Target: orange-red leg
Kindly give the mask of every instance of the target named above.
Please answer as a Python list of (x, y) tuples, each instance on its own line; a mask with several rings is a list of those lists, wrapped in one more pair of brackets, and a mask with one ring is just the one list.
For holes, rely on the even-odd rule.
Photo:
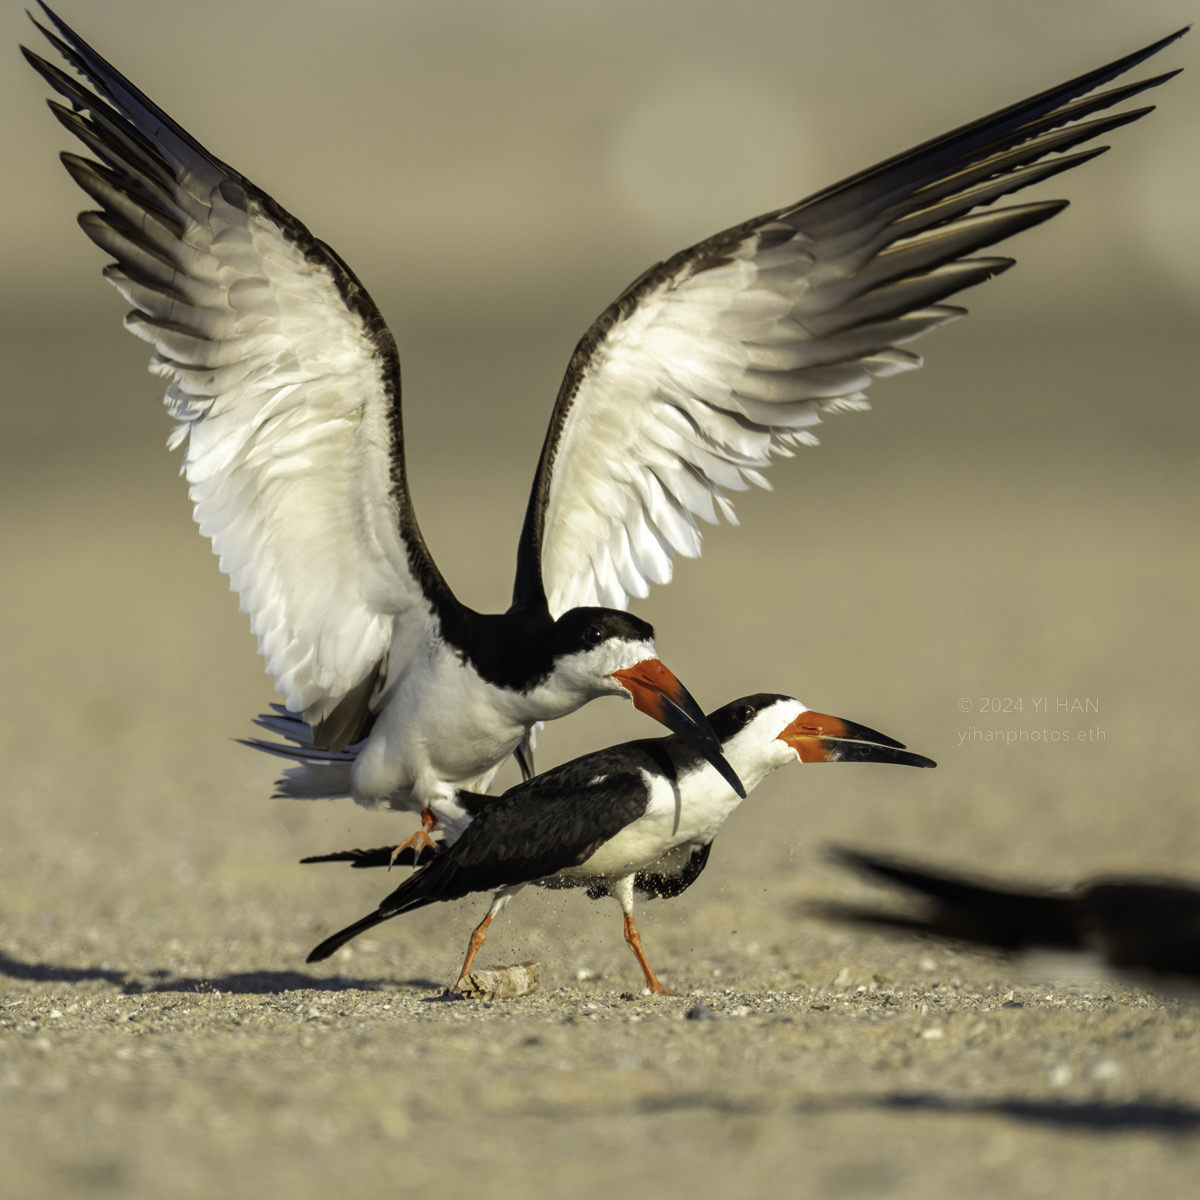
[(422, 828), (399, 844), (392, 852), (390, 866), (395, 863), (398, 856), (408, 848), (414, 848), (415, 856), (419, 857), (420, 853), (426, 848), (436, 852), (439, 848), (430, 836), (430, 832), (436, 828), (436, 819), (429, 809), (423, 809), (421, 817), (422, 821)]
[(673, 996), (679, 994), (666, 988), (658, 981), (643, 952), (641, 946), (640, 937), (636, 929), (632, 912), (624, 912), (624, 935), (627, 943), (635, 955), (644, 973), (647, 986), (651, 994)]
[(485, 942), (486, 931), (497, 909), (493, 908), (489, 910), (483, 919), (473, 932), (470, 938), (467, 953), (459, 976), (453, 990), (457, 990), (468, 973), (478, 951)]

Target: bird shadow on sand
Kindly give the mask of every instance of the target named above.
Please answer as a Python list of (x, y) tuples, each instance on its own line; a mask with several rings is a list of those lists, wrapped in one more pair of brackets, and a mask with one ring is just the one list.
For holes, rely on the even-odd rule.
[(55, 963), (22, 961), (0, 951), (0, 976), (32, 982), (75, 984), (90, 982), (107, 983), (130, 995), (176, 992), (238, 994), (277, 994), (297, 991), (444, 991), (444, 983), (421, 978), (403, 980), (344, 976), (316, 976), (300, 971), (254, 971), (215, 976), (183, 976), (163, 969), (135, 972), (102, 967), (78, 967)]
[[(869, 1111), (891, 1113), (927, 1113), (945, 1116), (1000, 1116), (1053, 1129), (1095, 1132), (1155, 1132), (1182, 1135), (1200, 1134), (1200, 1108), (1180, 1103), (1150, 1100), (1116, 1101), (1057, 1099), (947, 1097), (931, 1093), (897, 1093), (878, 1095), (855, 1094), (840, 1097), (800, 1100), (791, 1108), (800, 1118)], [(688, 1092), (646, 1098), (638, 1105), (639, 1111), (656, 1113), (692, 1109), (700, 1109), (738, 1116), (776, 1109), (774, 1104), (749, 1098), (738, 1100), (719, 1093)]]
[(896, 1112), (925, 1112), (952, 1115), (998, 1115), (1055, 1128), (1116, 1132), (1154, 1131), (1187, 1134), (1200, 1133), (1200, 1109), (1187, 1104), (1150, 1100), (1114, 1101), (1090, 1100), (1041, 1100), (1017, 1098), (974, 1099), (952, 1098), (926, 1093), (902, 1093), (875, 1099), (874, 1107)]
[(25, 962), (0, 952), (0, 975), (13, 979), (35, 982), (49, 982), (76, 983), (100, 981), (119, 986), (124, 985), (127, 977), (125, 972), (108, 968), (90, 967), (72, 967), (58, 964)]
[(928, 1093), (896, 1093), (882, 1096), (856, 1096), (833, 1100), (801, 1101), (795, 1111), (806, 1116), (868, 1109), (893, 1113), (928, 1113), (949, 1116), (999, 1116), (1061, 1130), (1078, 1130), (1094, 1132), (1159, 1132), (1186, 1135), (1200, 1133), (1200, 1109), (1187, 1104), (1152, 1100), (1117, 1101), (1058, 1099), (1034, 1099), (1015, 1097), (985, 1098), (951, 1097)]

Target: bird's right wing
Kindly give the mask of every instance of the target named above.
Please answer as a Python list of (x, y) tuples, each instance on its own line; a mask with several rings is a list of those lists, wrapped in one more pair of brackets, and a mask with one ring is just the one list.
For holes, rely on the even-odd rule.
[(133, 306), (125, 326), (155, 347), (152, 369), (170, 381), (164, 403), (177, 422), (171, 445), (187, 442), (184, 465), (199, 527), (213, 542), (289, 709), (305, 715), (318, 745), (338, 749), (358, 736), (387, 663), (395, 628), (405, 640), (400, 655), (423, 639), (448, 591), (424, 545), (409, 498), (403, 459), (398, 360), (394, 342), (370, 296), (337, 254), (235, 170), (216, 159), (43, 5), (60, 36), (37, 26), (94, 91), (26, 49), (26, 59), (70, 105), (50, 104), (59, 121), (101, 161), (63, 155), (69, 174), (101, 208), (79, 218), (85, 233), (116, 260), (103, 273)]

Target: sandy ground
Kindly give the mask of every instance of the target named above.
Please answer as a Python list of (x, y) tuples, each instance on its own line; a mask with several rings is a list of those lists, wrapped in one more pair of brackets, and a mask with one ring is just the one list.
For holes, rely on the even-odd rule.
[[(774, 472), (775, 491), (740, 502), (741, 529), (713, 531), (702, 560), (638, 608), (658, 625), (661, 653), (708, 707), (766, 688), (880, 729), (939, 761), (937, 772), (871, 766), (785, 769), (759, 788), (723, 831), (706, 874), (684, 897), (639, 910), (646, 953), (679, 998), (650, 1001), (621, 936), (617, 907), (575, 894), (522, 894), (491, 931), (483, 965), (538, 960), (542, 992), (494, 1004), (444, 999), (483, 897), (393, 921), (314, 969), (303, 958), (316, 941), (373, 907), (395, 877), (297, 863), (304, 854), (384, 843), (406, 829), (353, 807), (268, 801), (273, 764), (232, 742), (272, 697), (245, 623), (192, 523), (139, 346), (124, 338), (81, 237), (55, 248), (95, 307), (34, 303), (6, 317), (0, 479), (0, 762), (0, 1152), (6, 1193), (20, 1197), (404, 1194), (422, 1187), (453, 1196), (611, 1195), (617, 1188), (681, 1195), (1186, 1197), (1200, 1174), (1200, 1070), (1196, 1002), (1098, 979), (1069, 980), (954, 946), (839, 929), (813, 916), (813, 900), (887, 898), (824, 862), (825, 843), (851, 843), (1001, 875), (1065, 882), (1106, 871), (1200, 874), (1196, 802), (1197, 418), (1193, 366), (1194, 308), (1122, 242), (1071, 289), (1071, 265), (1050, 254), (1075, 212), (1024, 240), (1022, 268), (971, 301), (972, 319), (923, 342), (930, 366), (876, 391), (877, 412), (831, 421), (822, 446)], [(389, 266), (377, 298), (402, 329), (412, 487), (431, 548), (464, 599), (482, 608), (503, 605), (521, 507), (556, 376), (585, 321), (646, 262), (635, 256), (565, 296), (454, 323), (453, 294), (418, 302)], [(605, 701), (546, 732), (543, 765), (651, 730), (629, 706)], [(1116, 175), (1096, 174), (1082, 192), (1120, 209)], [(21, 146), (60, 146), (42, 115)]]

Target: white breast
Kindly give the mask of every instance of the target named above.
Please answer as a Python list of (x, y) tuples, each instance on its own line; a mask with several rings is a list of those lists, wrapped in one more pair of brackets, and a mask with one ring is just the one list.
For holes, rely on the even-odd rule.
[(436, 815), (451, 802), (455, 789), (486, 790), (498, 769), (524, 736), (527, 726), (513, 702), (513, 695), (486, 682), (451, 649), (438, 639), (419, 653), (385, 698), (384, 705), (368, 739), (353, 768), (352, 782), (354, 799), (365, 806), (412, 810), (428, 805)]

